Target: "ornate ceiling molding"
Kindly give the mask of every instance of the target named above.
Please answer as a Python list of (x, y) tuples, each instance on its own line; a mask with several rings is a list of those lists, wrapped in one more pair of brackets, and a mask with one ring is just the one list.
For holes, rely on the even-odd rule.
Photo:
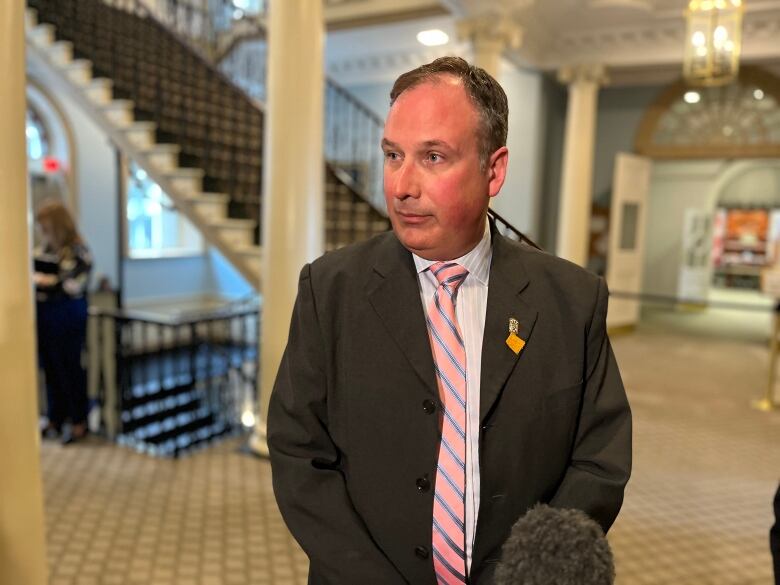
[(460, 43), (434, 48), (427, 48), (415, 51), (409, 51), (378, 54), (372, 54), (334, 61), (328, 61), (327, 66), (327, 73), (341, 84), (345, 85), (393, 82), (400, 74), (443, 56), (455, 55), (470, 59), (471, 53), (469, 46), (465, 43)]
[(476, 44), (488, 42), (497, 44), (503, 49), (516, 50), (522, 47), (523, 29), (516, 21), (510, 18), (497, 18), (487, 15), (481, 15), (460, 19), (457, 24), (458, 35), (461, 40)]
[(397, 22), (447, 14), (447, 11), (438, 0), (394, 0), (390, 2), (383, 0), (326, 0), (324, 14), (327, 30), (338, 30), (393, 22)]
[(558, 81), (565, 84), (590, 83), (600, 85), (606, 83), (608, 79), (606, 69), (603, 65), (599, 64), (590, 63), (562, 67), (558, 72)]
[[(609, 69), (611, 85), (669, 82), (676, 78), (681, 67), (685, 37), (684, 0), (558, 0), (554, 2), (522, 0), (439, 0), (450, 12), (450, 23), (465, 20), (470, 23), (466, 38), (437, 49), (415, 48), (408, 44), (399, 49), (392, 47), (394, 39), (387, 37), (375, 46), (372, 41), (347, 56), (343, 50), (336, 60), (328, 60), (328, 72), (344, 83), (365, 83), (390, 81), (409, 68), (446, 54), (472, 55), (476, 38), (492, 40), (490, 31), (498, 31), (504, 22), (510, 22), (522, 35), (522, 46), (504, 51), (504, 58), (521, 67), (551, 72), (582, 63), (601, 63)], [(743, 63), (780, 62), (780, 0), (749, 0), (744, 21)], [(346, 5), (369, 6), (376, 0), (345, 0)]]
[[(611, 67), (622, 67), (679, 64), (682, 60), (685, 32), (683, 13), (685, 2), (677, 0), (560, 0), (554, 3), (504, 0), (497, 4), (470, 0), (444, 0), (448, 7), (459, 17), (482, 14), (511, 16), (525, 31), (522, 47), (505, 54), (510, 60), (528, 67), (546, 70), (553, 70), (582, 62), (599, 62)], [(753, 0), (747, 4), (744, 22), (744, 34), (743, 59), (749, 62), (771, 58), (780, 58), (780, 0)]]

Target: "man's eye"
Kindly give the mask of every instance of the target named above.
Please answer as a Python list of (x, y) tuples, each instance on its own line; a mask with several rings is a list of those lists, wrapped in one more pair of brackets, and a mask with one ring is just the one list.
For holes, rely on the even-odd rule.
[(399, 156), (398, 157), (398, 153), (392, 152), (385, 152), (385, 154), (384, 155), (386, 159), (393, 161), (398, 160)]
[(428, 156), (428, 160), (431, 162), (436, 163), (440, 162), (442, 159), (441, 155), (437, 153), (430, 153)]

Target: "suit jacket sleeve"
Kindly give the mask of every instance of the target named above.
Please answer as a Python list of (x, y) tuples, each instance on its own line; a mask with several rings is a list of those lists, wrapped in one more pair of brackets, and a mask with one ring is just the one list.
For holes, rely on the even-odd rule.
[(287, 526), (309, 557), (311, 576), (316, 575), (316, 582), (337, 585), (399, 585), (407, 583), (375, 543), (351, 501), (340, 466), (340, 453), (328, 430), (326, 346), (318, 320), (309, 265), (301, 272), (298, 294), (293, 314), (287, 348), (284, 353), (271, 398), (268, 415), (268, 441), (271, 458), (275, 496)]
[(631, 413), (621, 378), (606, 330), (606, 317), (609, 292), (603, 279), (599, 279), (597, 297), (587, 337), (585, 385), (579, 423), (570, 464), (551, 504), (561, 508), (575, 508), (585, 511), (607, 531), (615, 520), (622, 504), (624, 489), (629, 477), (631, 468)]

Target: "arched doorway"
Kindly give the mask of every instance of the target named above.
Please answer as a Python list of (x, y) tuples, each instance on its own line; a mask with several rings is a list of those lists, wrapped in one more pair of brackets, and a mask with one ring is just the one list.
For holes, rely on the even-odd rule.
[(74, 213), (78, 213), (78, 205), (75, 172), (73, 172), (75, 157), (73, 135), (57, 102), (34, 79), (28, 78), (26, 126), (28, 171), (30, 178), (30, 202), (32, 210), (36, 209), (44, 199), (58, 199), (66, 203)]
[(741, 301), (762, 301), (758, 292), (760, 268), (773, 260), (774, 242), (780, 239), (780, 79), (760, 68), (744, 67), (737, 81), (729, 86), (716, 88), (689, 88), (681, 80), (665, 89), (646, 113), (636, 133), (635, 151), (653, 160), (654, 169), (649, 198), (647, 224), (648, 243), (644, 263), (645, 292), (686, 299), (707, 301), (714, 294), (739, 292)]

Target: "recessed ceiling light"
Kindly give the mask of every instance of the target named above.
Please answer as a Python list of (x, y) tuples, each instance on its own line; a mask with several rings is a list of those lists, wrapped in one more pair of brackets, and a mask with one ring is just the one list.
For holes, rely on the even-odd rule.
[(684, 94), (684, 101), (689, 104), (696, 104), (701, 100), (701, 96), (699, 92), (693, 91), (689, 91)]
[(758, 100), (762, 100), (764, 97), (764, 91), (760, 89), (755, 89), (753, 93), (753, 95), (754, 99)]
[(431, 29), (429, 30), (425, 30), (418, 33), (416, 39), (422, 44), (426, 46), (440, 46), (448, 43), (449, 37), (445, 32), (439, 29)]

